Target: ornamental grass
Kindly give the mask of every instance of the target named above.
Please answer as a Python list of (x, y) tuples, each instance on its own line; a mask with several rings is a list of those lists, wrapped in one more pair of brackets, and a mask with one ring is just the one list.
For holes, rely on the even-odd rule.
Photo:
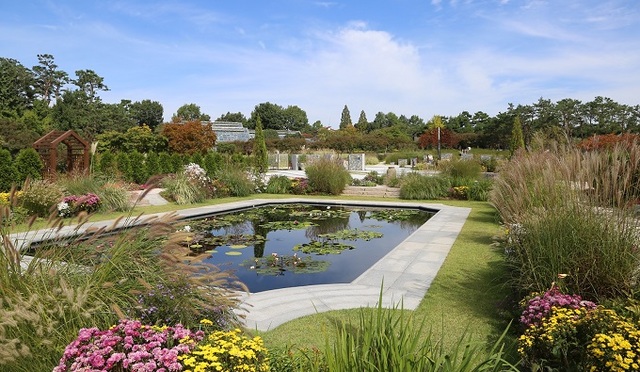
[[(20, 235), (12, 235), (11, 224), (0, 223), (0, 266), (4, 268), (0, 272), (0, 363), (3, 371), (50, 371), (57, 365), (66, 345), (76, 338), (79, 329), (96, 327), (105, 329), (134, 313), (139, 304), (139, 296), (162, 284), (185, 280), (191, 289), (183, 294), (185, 314), (196, 312), (190, 319), (213, 312), (226, 314), (228, 326), (233, 327), (237, 322), (233, 310), (239, 306), (238, 290), (247, 290), (232, 274), (201, 262), (202, 257), (190, 255), (190, 250), (180, 244), (185, 238), (185, 233), (174, 230), (175, 215), (167, 214), (160, 218), (122, 217), (108, 227), (88, 229), (84, 234), (66, 238), (57, 233), (65, 231), (81, 231), (68, 228), (65, 221), (54, 213), (49, 218), (48, 241), (35, 247), (20, 247), (21, 238), (34, 236), (33, 230)], [(0, 222), (11, 219), (11, 208), (3, 204), (0, 208)], [(86, 214), (81, 214), (77, 221), (79, 230), (86, 222)], [(113, 239), (107, 242), (100, 239), (110, 232)], [(143, 224), (141, 228), (131, 228), (136, 224)], [(185, 327), (198, 325), (184, 323)]]
[(533, 291), (542, 292), (560, 273), (567, 274), (565, 284), (567, 289), (588, 299), (600, 301), (629, 293), (638, 286), (640, 261), (640, 251), (637, 247), (638, 236), (634, 208), (635, 202), (640, 196), (640, 144), (630, 147), (619, 147), (609, 150), (585, 152), (570, 148), (523, 153), (504, 165), (494, 184), (490, 200), (500, 213), (507, 232), (502, 241), (507, 261), (511, 268), (514, 288), (521, 296)]

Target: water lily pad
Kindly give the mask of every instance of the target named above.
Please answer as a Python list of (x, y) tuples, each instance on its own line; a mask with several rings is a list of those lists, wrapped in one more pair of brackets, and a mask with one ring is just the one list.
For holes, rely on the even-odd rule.
[(247, 245), (239, 244), (235, 244), (233, 245), (229, 245), (229, 248), (232, 249), (242, 249), (247, 247)]
[(236, 251), (229, 251), (224, 253), (227, 255), (232, 256), (237, 256), (242, 255), (242, 252)]

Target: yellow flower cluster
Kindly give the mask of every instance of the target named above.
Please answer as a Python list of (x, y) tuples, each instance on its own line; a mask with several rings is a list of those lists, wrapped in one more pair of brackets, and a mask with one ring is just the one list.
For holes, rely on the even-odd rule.
[(608, 326), (611, 331), (606, 333), (599, 333), (594, 336), (587, 348), (590, 361), (590, 371), (640, 371), (640, 330), (637, 326), (640, 324), (634, 324), (619, 317), (614, 311), (608, 310), (604, 310), (603, 312), (608, 321)]
[(556, 358), (571, 363), (580, 363), (585, 370), (592, 371), (640, 371), (640, 324), (635, 324), (618, 315), (615, 311), (600, 306), (592, 311), (584, 308), (574, 309), (553, 307), (548, 316), (541, 321), (539, 325), (530, 326), (518, 340), (518, 351), (525, 361), (535, 362), (539, 360), (545, 360), (549, 361)]
[(518, 352), (525, 358), (530, 357), (541, 350), (552, 350), (562, 344), (566, 344), (575, 337), (576, 329), (579, 322), (584, 318), (588, 311), (587, 309), (583, 308), (574, 309), (568, 308), (553, 307), (548, 317), (542, 319), (540, 325), (528, 327), (518, 341)]
[[(228, 332), (220, 331), (215, 331), (210, 334), (188, 354), (180, 356), (179, 359), (183, 365), (185, 372), (228, 371), (265, 372), (270, 370), (267, 357), (267, 351), (260, 337), (249, 338), (243, 335), (241, 329), (236, 329)], [(211, 325), (211, 321), (203, 320), (200, 324), (207, 325)]]
[[(11, 194), (6, 192), (1, 192), (0, 195), (0, 205), (8, 205), (10, 204), (10, 200)], [(14, 197), (20, 200), (21, 197), (23, 193), (22, 191), (17, 191), (16, 193), (15, 191)]]

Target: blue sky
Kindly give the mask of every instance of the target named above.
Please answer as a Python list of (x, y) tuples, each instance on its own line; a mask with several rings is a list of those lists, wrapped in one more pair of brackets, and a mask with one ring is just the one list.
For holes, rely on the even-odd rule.
[(587, 102), (600, 95), (625, 104), (640, 104), (640, 2), (633, 0), (362, 0), (358, 1), (268, 0), (155, 0), (135, 1), (56, 0), (4, 1), (0, 10), (0, 57), (13, 58), (30, 68), (37, 64), (37, 54), (52, 54), (59, 67), (73, 76), (77, 69), (93, 69), (111, 90), (100, 94), (104, 102), (152, 100), (162, 103), (166, 120), (183, 104), (194, 103), (214, 119), (227, 112), (241, 112), (248, 117), (258, 103), (269, 102), (286, 107), (294, 104), (307, 112), (310, 123), (320, 119), (324, 125), (338, 126), (344, 105), (348, 106), (354, 123), (363, 109), (371, 122), (378, 111), (429, 119), (434, 115), (454, 116), (463, 111), (483, 111), (491, 115), (506, 111), (509, 104), (532, 104), (542, 97), (554, 101), (569, 97)]

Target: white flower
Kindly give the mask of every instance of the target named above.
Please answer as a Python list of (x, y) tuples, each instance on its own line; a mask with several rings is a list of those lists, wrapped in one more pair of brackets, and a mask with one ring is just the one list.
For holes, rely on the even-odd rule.
[(189, 225), (185, 225), (187, 226), (184, 226), (183, 230), (186, 232), (190, 232), (191, 231), (191, 227)]

